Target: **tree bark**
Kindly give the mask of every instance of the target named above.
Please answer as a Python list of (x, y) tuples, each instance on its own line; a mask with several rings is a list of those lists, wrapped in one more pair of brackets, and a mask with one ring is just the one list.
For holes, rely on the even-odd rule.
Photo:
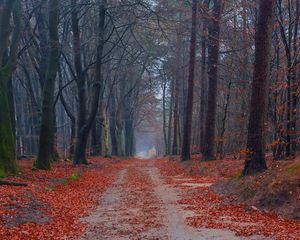
[[(179, 120), (179, 97), (180, 91), (179, 87), (181, 66), (180, 65), (180, 61), (182, 49), (182, 41), (180, 29), (178, 29), (177, 32), (177, 43), (176, 62), (175, 78), (174, 95), (174, 104), (173, 123), (173, 140), (172, 151), (172, 155), (177, 155), (178, 153), (178, 140)], [(180, 22), (181, 20), (181, 12), (180, 14)]]
[(77, 138), (75, 149), (74, 161), (72, 162), (75, 164), (88, 164), (86, 157), (86, 152), (88, 137), (97, 114), (99, 103), (99, 99), (100, 95), (104, 88), (104, 82), (102, 74), (102, 66), (103, 50), (105, 41), (104, 36), (105, 23), (106, 9), (106, 0), (101, 0), (99, 8), (99, 37), (97, 49), (96, 70), (94, 82), (92, 83), (91, 104), (91, 108), (88, 117), (83, 126), (78, 129)]
[(110, 156), (109, 139), (109, 134), (108, 117), (108, 109), (105, 107), (103, 111), (104, 119), (104, 155), (105, 157), (109, 157)]
[(201, 89), (200, 110), (200, 151), (202, 154), (204, 150), (205, 140), (205, 113), (207, 102), (207, 82), (206, 63), (206, 59), (207, 43), (206, 45), (207, 39), (207, 27), (206, 20), (203, 19), (203, 24), (201, 42)]
[(35, 167), (39, 169), (47, 170), (51, 168), (51, 163), (53, 155), (52, 152), (53, 148), (51, 147), (53, 143), (54, 135), (53, 129), (54, 115), (54, 98), (55, 84), (57, 75), (60, 53), (59, 38), (58, 34), (59, 14), (59, 0), (50, 0), (49, 5), (49, 43), (50, 49), (49, 60), (47, 68), (46, 77), (43, 91), (42, 110), (42, 115), (40, 132), (39, 141), (39, 150), (37, 159), (35, 163)]
[[(72, 111), (68, 105), (66, 100), (65, 99), (63, 92), (60, 95), (60, 100), (63, 106), (65, 111), (71, 122), (71, 128), (70, 145), (69, 154), (69, 158), (72, 159), (74, 154), (74, 148), (76, 133), (76, 119)], [(61, 89), (62, 87), (62, 78), (61, 69), (59, 66), (59, 85)]]
[(174, 91), (174, 81), (172, 78), (171, 87), (171, 96), (169, 105), (168, 128), (168, 137), (167, 150), (167, 154), (170, 155), (171, 153), (172, 134), (172, 127), (173, 113)]
[(167, 127), (166, 118), (166, 92), (167, 84), (166, 79), (164, 79), (162, 85), (162, 96), (163, 118), (163, 135), (165, 151), (165, 154), (168, 155), (168, 143), (167, 134), (167, 130), (166, 125)]
[[(18, 170), (16, 159), (16, 143), (15, 134), (13, 130), (9, 100), (9, 85), (16, 65), (17, 57), (17, 53), (21, 29), (21, 25), (20, 21), (21, 15), (21, 7), (20, 3), (14, 0), (8, 0), (0, 2), (0, 107), (1, 111), (0, 118), (0, 177), (4, 177), (9, 174), (15, 174)], [(7, 52), (8, 44), (8, 40), (11, 34), (10, 23), (11, 15), (14, 10), (14, 22), (16, 26), (14, 31), (10, 48), (10, 53), (6, 62), (4, 59), (4, 53)]]
[(116, 104), (115, 93), (115, 89), (112, 89), (111, 97), (110, 102), (110, 109), (109, 107), (110, 115), (109, 126), (110, 130), (111, 146), (112, 155), (114, 156), (118, 156), (119, 155), (118, 150), (118, 143), (116, 129)]
[(206, 124), (205, 133), (205, 144), (204, 148), (203, 155), (204, 160), (212, 160), (216, 157), (214, 156), (215, 138), (215, 133), (216, 113), (216, 109), (218, 77), (219, 52), (220, 43), (219, 41), (220, 29), (220, 24), (223, 0), (214, 0), (213, 13), (212, 19), (208, 26), (208, 32), (209, 36), (208, 43), (208, 78), (209, 82), (208, 95), (208, 106), (206, 112), (206, 117), (205, 126)]
[(260, 0), (259, 16), (258, 19), (255, 44), (255, 55), (254, 70), (252, 88), (252, 94), (250, 106), (250, 113), (248, 129), (247, 154), (248, 155), (245, 164), (243, 173), (246, 175), (250, 175), (267, 169), (265, 158), (265, 120), (268, 102), (269, 80), (270, 56), (273, 24), (273, 15), (274, 17), (273, 8), (276, 0)]
[(195, 63), (196, 55), (196, 40), (197, 36), (196, 36), (197, 14), (197, 0), (193, 0), (192, 13), (192, 27), (191, 31), (190, 50), (189, 74), (188, 83), (188, 92), (186, 106), (186, 113), (184, 125), (183, 143), (182, 144), (181, 157), (182, 161), (190, 160), (191, 158), (191, 153), (190, 149), (191, 143), (191, 136), (192, 124), (193, 110), (194, 88)]
[(228, 116), (228, 109), (230, 104), (231, 92), (232, 80), (230, 79), (228, 84), (228, 88), (227, 90), (228, 92), (225, 99), (224, 112), (224, 114), (221, 121), (221, 128), (218, 145), (218, 150), (219, 158), (222, 159), (223, 159), (225, 154), (224, 151), (224, 145), (225, 139), (224, 139), (226, 128), (226, 123)]

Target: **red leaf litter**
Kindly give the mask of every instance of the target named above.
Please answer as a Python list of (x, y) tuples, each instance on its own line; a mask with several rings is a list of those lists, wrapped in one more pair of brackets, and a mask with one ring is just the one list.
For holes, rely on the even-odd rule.
[[(163, 203), (155, 192), (155, 184), (151, 176), (152, 167), (148, 167), (148, 163), (135, 160), (93, 158), (90, 165), (75, 167), (66, 162), (54, 163), (51, 171), (31, 171), (32, 161), (20, 161), (21, 173), (17, 176), (9, 177), (8, 180), (28, 183), (28, 187), (0, 186), (0, 240), (36, 240), (51, 239), (55, 240), (74, 239), (80, 236), (90, 227), (81, 218), (90, 215), (97, 205), (101, 207), (100, 200), (108, 186), (120, 192), (119, 202), (115, 210), (107, 213), (106, 219), (100, 219), (99, 234), (116, 234), (121, 239), (129, 236), (133, 239), (149, 239), (147, 234), (154, 230), (158, 234), (156, 239), (168, 238), (160, 234), (165, 230)], [(210, 186), (232, 175), (232, 168), (238, 163), (229, 161), (223, 162), (224, 166), (220, 168), (219, 162), (201, 163), (193, 161), (185, 164), (191, 168), (187, 170), (177, 161), (171, 161), (166, 158), (150, 163), (159, 167), (164, 182), (177, 189), (181, 199), (177, 202), (182, 208), (194, 212), (186, 220), (187, 225), (197, 228), (224, 229), (230, 230), (241, 236), (265, 236), (280, 240), (293, 240), (300, 239), (300, 221), (284, 219), (277, 215), (261, 211), (254, 207), (238, 204), (232, 204), (223, 197), (213, 191)], [(107, 219), (116, 223), (116, 228), (112, 229), (104, 224)], [(193, 174), (194, 169), (198, 170), (205, 167), (208, 169), (202, 174)], [(117, 181), (118, 184), (111, 184)]]
[[(163, 226), (160, 206), (162, 204), (155, 194), (153, 188), (154, 190), (154, 185), (149, 176), (136, 167), (129, 168), (127, 176), (125, 180), (123, 192), (124, 206), (128, 209), (140, 209), (136, 212), (126, 221), (129, 223), (134, 225), (137, 224), (138, 229), (135, 230), (139, 232), (146, 231), (152, 229), (160, 228)], [(139, 162), (136, 162), (135, 165), (138, 166)]]
[[(228, 229), (240, 236), (262, 235), (273, 239), (284, 240), (300, 240), (300, 221), (284, 219), (277, 215), (261, 211), (254, 207), (248, 206), (241, 204), (233, 204), (228, 202), (221, 196), (217, 194), (205, 184), (212, 184), (222, 180), (223, 176), (218, 177), (214, 174), (211, 176), (194, 175), (185, 170), (177, 161), (171, 161), (166, 158), (160, 161), (159, 167), (161, 172), (165, 177), (165, 181), (173, 186), (182, 190), (182, 195), (179, 204), (182, 204), (183, 208), (190, 210), (194, 212), (194, 216), (186, 219), (187, 223), (192, 226), (198, 228)], [(194, 183), (203, 184), (203, 186), (191, 188), (179, 183)], [(211, 161), (209, 164), (213, 164)]]
[(114, 178), (115, 169), (122, 168), (122, 164), (112, 164), (116, 160), (110, 160), (94, 158), (91, 165), (86, 166), (74, 167), (69, 163), (55, 163), (51, 171), (31, 171), (32, 161), (25, 160), (20, 161), (21, 170), (21, 174), (14, 177), (10, 177), (9, 180), (28, 183), (28, 187), (0, 186), (0, 240), (37, 239), (41, 240), (44, 239), (69, 239), (72, 237), (80, 235), (86, 228), (85, 224), (78, 222), (80, 218), (88, 214), (89, 210), (95, 206), (99, 200), (101, 194)]

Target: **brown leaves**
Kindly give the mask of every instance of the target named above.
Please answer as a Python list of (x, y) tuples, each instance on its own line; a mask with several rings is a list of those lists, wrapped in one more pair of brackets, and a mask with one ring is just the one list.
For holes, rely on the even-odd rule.
[[(277, 215), (261, 211), (256, 208), (254, 209), (242, 204), (230, 204), (208, 187), (199, 187), (193, 188), (187, 187), (183, 187), (182, 183), (190, 182), (191, 183), (211, 183), (219, 181), (223, 179), (222, 175), (217, 178), (215, 169), (218, 162), (213, 162), (204, 164), (208, 169), (205, 176), (197, 175), (191, 175), (180, 166), (178, 162), (165, 159), (160, 161), (160, 171), (166, 176), (167, 181), (175, 187), (181, 188), (183, 192), (181, 200), (179, 202), (185, 209), (192, 210), (196, 215), (187, 219), (188, 224), (195, 227), (200, 228), (228, 229), (235, 232), (238, 235), (244, 236), (259, 235), (269, 236), (275, 239), (283, 240), (286, 239), (300, 239), (300, 222), (281, 218)], [(213, 176), (207, 176), (210, 169)], [(183, 180), (178, 182), (178, 175)], [(211, 169), (208, 167), (211, 163)]]
[[(75, 168), (67, 163), (56, 163), (51, 171), (31, 171), (31, 162), (27, 161), (23, 161), (19, 164), (22, 166), (22, 175), (10, 178), (17, 179), (21, 178), (30, 184), (27, 188), (4, 186), (0, 186), (0, 222), (1, 226), (0, 231), (0, 239), (4, 240), (7, 239), (11, 240), (18, 239), (65, 239), (70, 236), (75, 236), (83, 232), (85, 228), (83, 224), (78, 222), (79, 218), (88, 213), (91, 208), (96, 205), (100, 194), (111, 181), (111, 179), (104, 175), (104, 171), (97, 169), (97, 165), (106, 163), (105, 169), (112, 165), (110, 162), (99, 159), (93, 159), (94, 163), (93, 168), (89, 166), (83, 166)], [(30, 207), (35, 207), (49, 220), (44, 223), (40, 223), (33, 217), (31, 221), (27, 221), (26, 223), (18, 224), (14, 227), (6, 226), (8, 217), (13, 217), (13, 214), (20, 214), (20, 209), (25, 209)], [(75, 172), (80, 170), (83, 174), (76, 180), (69, 180), (70, 176)], [(37, 205), (33, 199), (35, 199), (43, 204)], [(34, 197), (29, 198), (29, 194)]]

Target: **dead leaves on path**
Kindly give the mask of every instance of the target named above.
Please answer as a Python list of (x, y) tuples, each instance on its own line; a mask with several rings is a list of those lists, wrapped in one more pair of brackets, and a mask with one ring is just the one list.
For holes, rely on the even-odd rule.
[(128, 222), (131, 224), (137, 224), (140, 232), (143, 231), (145, 232), (151, 229), (160, 228), (163, 226), (162, 220), (161, 209), (162, 202), (158, 199), (154, 192), (154, 185), (148, 174), (135, 167), (132, 167), (128, 169), (124, 185), (124, 190), (122, 196), (125, 206), (129, 209), (137, 209), (137, 211), (130, 217)]
[[(80, 217), (86, 215), (90, 209), (96, 206), (99, 200), (99, 196), (104, 190), (115, 178), (116, 172), (124, 168), (128, 169), (122, 185), (121, 201), (123, 210), (129, 209), (133, 211), (119, 221), (123, 220), (132, 227), (128, 231), (119, 232), (119, 237), (132, 235), (132, 228), (139, 236), (146, 236), (147, 231), (163, 229), (162, 203), (155, 194), (153, 184), (146, 168), (139, 168), (139, 160), (114, 161), (95, 158), (92, 165), (75, 168), (66, 163), (56, 163), (50, 172), (40, 171), (31, 172), (31, 161), (21, 161), (22, 172), (20, 176), (12, 177), (8, 180), (19, 181), (24, 181), (28, 183), (28, 187), (0, 186), (0, 240), (47, 239), (67, 239), (78, 236), (84, 231), (86, 226), (79, 222)], [(164, 159), (157, 162), (166, 182), (183, 191), (179, 203), (183, 207), (193, 211), (196, 215), (187, 219), (188, 224), (198, 228), (206, 228), (229, 229), (242, 236), (259, 235), (269, 236), (275, 239), (283, 240), (287, 239), (292, 240), (300, 239), (300, 222), (281, 218), (274, 214), (266, 213), (244, 205), (230, 204), (205, 185), (222, 180), (223, 176), (205, 174), (205, 176), (193, 175), (185, 171), (177, 162)], [(22, 220), (23, 216), (34, 210), (34, 214)], [(199, 183), (204, 184), (200, 187), (196, 187)], [(127, 168), (129, 161), (131, 166)]]
[(118, 174), (114, 182), (103, 196), (99, 207), (86, 219), (90, 226), (85, 234), (84, 233), (83, 239), (153, 239), (169, 239), (165, 235), (162, 216), (162, 202), (156, 194), (154, 189), (155, 185), (147, 169), (147, 162), (142, 162), (139, 160), (131, 159), (130, 164), (124, 167)]
[[(256, 209), (250, 208), (245, 205), (232, 204), (228, 203), (219, 195), (207, 187), (190, 188), (179, 184), (183, 182), (204, 183), (213, 183), (222, 179), (222, 176), (216, 177), (213, 173), (213, 176), (207, 176), (203, 177), (198, 175), (191, 175), (180, 166), (177, 162), (166, 159), (160, 160), (160, 172), (166, 177), (166, 181), (176, 187), (180, 187), (183, 193), (179, 202), (185, 208), (194, 212), (196, 215), (187, 219), (188, 224), (198, 228), (230, 229), (240, 236), (262, 235), (274, 238), (280, 240), (296, 240), (300, 239), (300, 222), (291, 220), (284, 219), (276, 215), (260, 211)], [(178, 177), (184, 180), (179, 182), (178, 181)]]

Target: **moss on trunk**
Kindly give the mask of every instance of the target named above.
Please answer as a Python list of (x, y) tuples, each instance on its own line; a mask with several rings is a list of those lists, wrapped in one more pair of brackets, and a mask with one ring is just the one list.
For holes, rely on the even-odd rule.
[(9, 174), (13, 174), (17, 173), (18, 169), (17, 165), (15, 149), (15, 136), (12, 128), (8, 97), (7, 92), (8, 94), (8, 84), (7, 86), (8, 71), (6, 67), (3, 67), (0, 71), (0, 107), (1, 111), (0, 118), (0, 177), (4, 177)]

